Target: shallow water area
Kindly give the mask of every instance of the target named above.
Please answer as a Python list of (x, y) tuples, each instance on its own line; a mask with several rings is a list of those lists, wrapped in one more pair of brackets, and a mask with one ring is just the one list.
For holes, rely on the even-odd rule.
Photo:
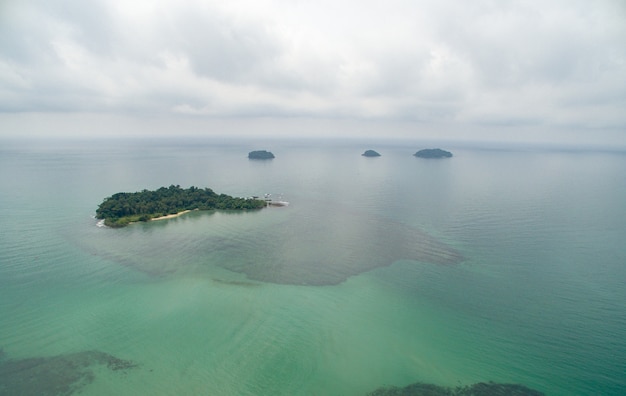
[[(418, 383), (449, 387), (481, 383), (520, 384), (547, 394), (621, 394), (626, 388), (626, 316), (623, 311), (626, 252), (626, 188), (621, 181), (626, 169), (626, 156), (620, 153), (594, 152), (480, 150), (449, 146), (454, 158), (432, 161), (413, 157), (415, 145), (375, 146), (381, 157), (365, 159), (361, 145), (275, 141), (270, 149), (277, 157), (269, 162), (248, 161), (246, 154), (254, 148), (249, 142), (112, 142), (97, 144), (78, 142), (40, 146), (13, 144), (0, 150), (0, 308), (3, 362), (83, 356), (91, 351), (138, 365), (121, 373), (99, 363), (91, 365), (72, 383), (83, 394), (364, 395), (385, 387), (404, 387)], [(172, 185), (205, 187), (237, 197), (280, 192), (291, 205), (248, 212), (191, 212), (172, 219), (136, 224), (120, 229), (100, 227), (93, 215), (98, 204), (110, 194)]]
[[(243, 274), (251, 280), (283, 284), (310, 285), (331, 285), (343, 282), (348, 278), (381, 266), (387, 266), (399, 259), (411, 259), (434, 264), (445, 265), (459, 264), (464, 258), (455, 249), (414, 228), (376, 216), (353, 212), (348, 208), (333, 204), (332, 209), (310, 208), (269, 208), (263, 211), (202, 211), (184, 214), (167, 224), (143, 223), (132, 224), (124, 230), (94, 230), (82, 235), (77, 243), (94, 253), (156, 276), (176, 272), (200, 275), (214, 264), (226, 269)], [(323, 209), (324, 216), (314, 214)], [(193, 260), (189, 258), (190, 252), (195, 252)], [(325, 252), (323, 256), (318, 255), (321, 250)], [(282, 210), (289, 213), (277, 213)]]

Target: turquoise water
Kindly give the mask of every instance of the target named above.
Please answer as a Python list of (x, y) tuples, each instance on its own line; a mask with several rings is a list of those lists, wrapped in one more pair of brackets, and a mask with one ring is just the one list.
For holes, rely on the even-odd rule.
[[(75, 389), (83, 394), (363, 395), (385, 385), (403, 386), (420, 381), (449, 387), (487, 381), (522, 384), (550, 395), (585, 394), (617, 395), (626, 392), (626, 182), (626, 154), (609, 152), (494, 150), (446, 147), (456, 154), (451, 160), (423, 160), (411, 156), (420, 146), (278, 142), (125, 141), (35, 143), (3, 142), (0, 153), (0, 366), (35, 358), (66, 356), (57, 366), (93, 350), (100, 353)], [(245, 213), (193, 212), (178, 218), (115, 229), (99, 227), (93, 215), (99, 202), (116, 192), (150, 189), (171, 185), (207, 187), (234, 196), (282, 194), (290, 206)], [(270, 162), (248, 161), (247, 152), (256, 149), (270, 149), (277, 157)], [(117, 371), (101, 362), (111, 356), (138, 365)], [(375, 148), (383, 157), (365, 158), (359, 155), (366, 149)], [(0, 384), (0, 395), (10, 392)]]

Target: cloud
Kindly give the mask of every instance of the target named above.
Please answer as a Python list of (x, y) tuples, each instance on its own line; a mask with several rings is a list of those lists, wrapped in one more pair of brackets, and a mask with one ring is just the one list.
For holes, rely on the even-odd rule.
[(0, 112), (113, 113), (149, 115), (154, 113), (203, 117), (295, 117), (367, 120), (389, 120), (425, 123), (456, 122), (460, 125), (527, 125), (592, 128), (626, 128), (626, 122), (626, 8), (620, 0), (580, 1), (487, 1), (458, 2), (449, 0), (333, 1), (236, 0), (228, 2), (184, 0), (133, 1), (101, 0), (86, 2), (65, 0), (27, 1), (8, 0), (0, 8)]

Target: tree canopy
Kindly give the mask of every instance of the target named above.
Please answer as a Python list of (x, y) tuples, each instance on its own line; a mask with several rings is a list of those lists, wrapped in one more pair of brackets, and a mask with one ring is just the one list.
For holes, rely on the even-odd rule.
[(362, 156), (369, 157), (377, 157), (381, 155), (377, 152), (373, 150), (366, 150), (362, 155)]
[(434, 148), (436, 149), (425, 149), (417, 151), (414, 155), (415, 156), (421, 158), (448, 158), (452, 157), (452, 153), (438, 148)]
[(274, 154), (268, 151), (264, 150), (256, 150), (258, 151), (253, 151), (249, 152), (248, 157), (250, 159), (271, 159), (275, 158)]
[(167, 188), (163, 187), (153, 191), (145, 190), (133, 193), (121, 192), (104, 199), (96, 211), (96, 218), (105, 220), (105, 225), (113, 227), (123, 227), (132, 222), (148, 220), (170, 214), (175, 214), (183, 211), (196, 209), (203, 210), (236, 210), (259, 209), (266, 206), (266, 202), (258, 199), (238, 198), (223, 194), (218, 194), (208, 188), (201, 189), (193, 186), (185, 190), (178, 185), (172, 185)]

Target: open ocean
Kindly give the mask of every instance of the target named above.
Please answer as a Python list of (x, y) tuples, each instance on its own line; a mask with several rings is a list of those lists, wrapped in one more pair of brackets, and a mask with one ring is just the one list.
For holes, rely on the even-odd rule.
[[(93, 395), (363, 395), (381, 388), (422, 383), (452, 388), (483, 382), (519, 384), (549, 395), (626, 395), (626, 152), (502, 147), (490, 150), (451, 144), (441, 147), (455, 153), (451, 159), (425, 160), (411, 154), (430, 145), (299, 141), (213, 141), (183, 140), (2, 141), (0, 149), (0, 395), (82, 394)], [(172, 185), (200, 187), (235, 196), (281, 194), (291, 205), (248, 212), (192, 212), (174, 219), (132, 225), (122, 229), (101, 228), (93, 215), (103, 199), (117, 192), (132, 192)], [(270, 149), (277, 157), (269, 161), (248, 161), (248, 151)], [(360, 156), (368, 148), (383, 154), (376, 159)]]

